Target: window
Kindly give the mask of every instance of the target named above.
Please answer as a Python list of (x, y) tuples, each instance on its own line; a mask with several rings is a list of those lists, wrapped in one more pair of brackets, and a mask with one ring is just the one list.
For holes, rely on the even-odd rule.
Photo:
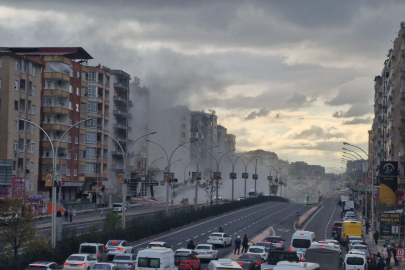
[(31, 143), (30, 147), (31, 145), (30, 149), (30, 152), (33, 153), (35, 152), (35, 143)]
[(51, 117), (52, 116), (48, 115), (46, 117), (46, 123), (50, 124), (51, 122)]
[(34, 105), (32, 105), (31, 110), (31, 114), (36, 114), (36, 106)]
[(34, 170), (34, 164), (32, 161), (30, 164), (30, 169), (29, 167), (30, 172), (33, 172)]
[(2, 59), (0, 57), (0, 68), (2, 68)]
[(78, 158), (78, 157), (77, 153), (74, 153), (74, 160), (77, 160)]
[(76, 90), (76, 95), (80, 95), (80, 91), (78, 87)]
[(75, 144), (78, 144), (78, 137), (75, 137)]
[(45, 156), (46, 158), (50, 158), (50, 150), (45, 150)]
[(186, 137), (186, 133), (184, 132), (182, 132), (181, 135), (182, 138), (185, 138)]
[(14, 102), (14, 110), (17, 110), (18, 112), (18, 102), (16, 99)]
[(69, 101), (69, 109), (72, 110), (72, 102)]
[(74, 169), (74, 176), (77, 176), (77, 169)]
[(80, 72), (77, 72), (77, 79), (80, 79)]
[(88, 81), (91, 82), (95, 82), (96, 80), (96, 71), (90, 70), (88, 73)]
[(33, 86), (32, 89), (31, 95), (34, 96), (36, 95), (36, 86)]
[(68, 143), (71, 143), (71, 137), (72, 136), (68, 135)]
[(17, 144), (18, 146), (18, 144), (16, 140), (13, 142), (13, 150), (17, 150), (18, 148)]
[(15, 91), (19, 91), (19, 82), (17, 81), (15, 81), (14, 91), (15, 89)]
[(29, 63), (28, 66), (29, 75), (32, 75), (33, 71), (32, 72), (33, 67), (32, 63)]
[(69, 151), (66, 155), (66, 159), (71, 159), (71, 154)]
[(72, 87), (72, 85), (69, 85), (69, 92), (72, 93), (73, 92)]
[(19, 127), (18, 121), (14, 121), (14, 130), (17, 131), (18, 131), (18, 125)]
[(19, 131), (24, 131), (25, 129), (25, 122), (21, 120), (19, 120)]
[(32, 74), (35, 78), (36, 76), (36, 67), (33, 67), (33, 74)]
[(66, 176), (70, 176), (70, 169), (68, 168), (66, 168)]
[(25, 73), (27, 71), (26, 62), (27, 61), (21, 60), (21, 69), (20, 67), (21, 72)]
[(19, 71), (19, 62), (17, 61), (15, 61), (15, 70), (18, 71)]
[(72, 119), (70, 117), (69, 120), (68, 118), (69, 126), (73, 125), (72, 124)]
[(185, 129), (187, 127), (185, 126), (187, 125), (183, 124), (181, 126), (182, 129)]
[(79, 104), (76, 104), (76, 112), (79, 112)]

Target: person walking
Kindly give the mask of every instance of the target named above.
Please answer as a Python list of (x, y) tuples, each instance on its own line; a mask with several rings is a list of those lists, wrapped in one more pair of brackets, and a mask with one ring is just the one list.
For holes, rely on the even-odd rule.
[(377, 270), (384, 270), (385, 266), (385, 264), (383, 260), (381, 259), (380, 259), (377, 264)]
[(369, 221), (366, 221), (364, 226), (366, 227), (366, 234), (369, 234), (370, 225)]
[(394, 266), (398, 266), (399, 264), (398, 260), (396, 256), (396, 250), (395, 243), (394, 243), (392, 244), (391, 245), (391, 252), (394, 259)]
[(191, 249), (194, 250), (195, 248), (195, 243), (194, 245), (193, 240), (189, 240), (191, 241), (187, 244), (187, 249)]
[(239, 235), (235, 240), (235, 249), (234, 253), (235, 255), (237, 250), (238, 254), (240, 254), (240, 250), (241, 240)]
[(390, 266), (390, 263), (392, 255), (390, 248), (390, 246), (389, 244), (384, 254), (385, 259), (387, 268), (391, 267)]
[(245, 253), (246, 253), (248, 248), (248, 241), (249, 243), (247, 235), (245, 234), (242, 241), (242, 251), (240, 252)]
[(223, 232), (223, 229), (221, 225), (218, 230), (218, 232)]
[(69, 215), (67, 210), (64, 212), (65, 222), (68, 222), (68, 215)]
[(70, 222), (72, 222), (73, 214), (72, 208), (69, 212)]
[(375, 241), (375, 245), (378, 245), (379, 233), (380, 232), (376, 231), (375, 232), (373, 235), (374, 241)]
[(62, 215), (61, 211), (60, 210), (59, 208), (56, 215), (57, 217), (61, 217)]

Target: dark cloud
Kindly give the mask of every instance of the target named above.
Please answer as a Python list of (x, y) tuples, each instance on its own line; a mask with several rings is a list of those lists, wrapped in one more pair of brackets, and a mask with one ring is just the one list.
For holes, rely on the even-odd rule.
[(300, 105), (306, 102), (307, 100), (306, 96), (302, 94), (296, 93), (292, 93), (294, 94), (285, 101), (287, 104), (291, 104), (291, 103)]
[(249, 115), (244, 118), (246, 120), (251, 120), (262, 117), (266, 116), (271, 112), (265, 108), (263, 108), (258, 111), (259, 112), (254, 111), (249, 114)]
[(364, 115), (372, 113), (373, 110), (371, 106), (367, 104), (359, 104), (351, 106), (347, 112), (340, 111), (336, 111), (332, 116), (336, 118), (344, 118), (357, 117), (364, 116)]
[(291, 139), (301, 139), (314, 140), (323, 139), (340, 138), (346, 136), (342, 133), (329, 133), (331, 132), (325, 130), (321, 127), (317, 126), (312, 126), (308, 129), (304, 130), (301, 132), (290, 136)]
[(372, 121), (371, 117), (363, 118), (359, 118), (355, 117), (354, 119), (346, 121), (343, 122), (343, 125), (350, 125), (367, 124), (371, 124), (372, 122)]

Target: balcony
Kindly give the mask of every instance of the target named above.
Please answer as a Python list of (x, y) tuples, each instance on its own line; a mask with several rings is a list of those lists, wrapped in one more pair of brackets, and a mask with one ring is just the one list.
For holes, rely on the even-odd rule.
[(63, 80), (67, 82), (70, 82), (70, 76), (64, 73), (60, 72), (44, 72), (44, 79), (54, 79)]
[(127, 139), (123, 137), (119, 137), (118, 136), (117, 141), (121, 143), (126, 143), (127, 141)]
[(113, 164), (112, 166), (111, 164), (111, 169), (116, 170), (123, 170), (124, 168), (124, 166), (122, 165), (117, 164)]
[(115, 110), (113, 110), (113, 114), (117, 116), (124, 117), (128, 116), (127, 115), (127, 111)]
[(42, 109), (44, 113), (52, 113), (65, 115), (69, 115), (69, 110), (68, 106), (67, 106), (62, 103), (52, 103), (50, 104), (44, 104), (42, 105), (43, 109)]
[(127, 104), (128, 100), (127, 102), (127, 99), (120, 97), (114, 96), (113, 99), (115, 102), (123, 103)]
[(121, 83), (114, 83), (113, 85), (116, 90), (126, 91), (128, 90), (128, 86), (125, 85)]
[(65, 131), (71, 126), (67, 124), (69, 123), (65, 123), (57, 121), (56, 122), (50, 123), (46, 123), (42, 125), (42, 128), (46, 131)]
[(69, 98), (69, 91), (61, 88), (56, 88), (58, 89), (44, 89), (43, 91), (43, 95), (46, 96), (58, 96), (66, 98)]
[(127, 126), (126, 125), (118, 124), (114, 124), (113, 126), (114, 128), (126, 130), (127, 128)]

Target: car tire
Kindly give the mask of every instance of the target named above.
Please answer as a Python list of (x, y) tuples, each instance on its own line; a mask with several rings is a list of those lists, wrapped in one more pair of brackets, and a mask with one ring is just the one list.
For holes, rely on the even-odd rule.
[(223, 246), (224, 249), (226, 246), (226, 242), (225, 240), (222, 246)]

